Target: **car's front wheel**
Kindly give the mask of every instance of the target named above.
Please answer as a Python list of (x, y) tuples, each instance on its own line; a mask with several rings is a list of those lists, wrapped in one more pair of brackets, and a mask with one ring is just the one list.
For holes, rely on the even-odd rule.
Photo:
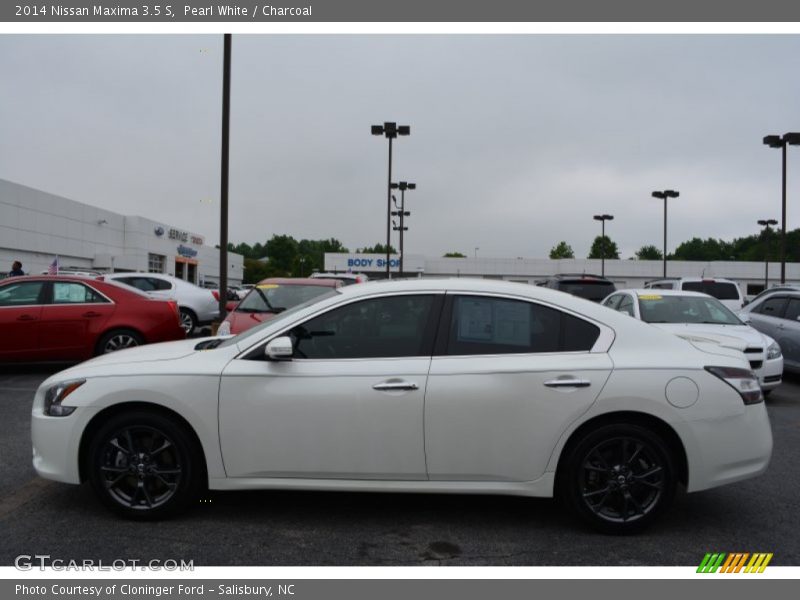
[(95, 492), (104, 504), (122, 516), (135, 519), (155, 519), (169, 516), (183, 509), (196, 498), (202, 484), (202, 462), (197, 444), (183, 426), (173, 419), (159, 413), (139, 410), (114, 416), (101, 426), (92, 438), (87, 455), (87, 471)]
[(649, 429), (636, 424), (613, 424), (602, 426), (585, 434), (568, 449), (563, 463), (563, 472), (558, 475), (561, 496), (575, 513), (595, 528), (607, 533), (630, 533), (640, 530), (649, 524), (668, 507), (674, 496), (677, 478), (671, 452), (661, 436)]

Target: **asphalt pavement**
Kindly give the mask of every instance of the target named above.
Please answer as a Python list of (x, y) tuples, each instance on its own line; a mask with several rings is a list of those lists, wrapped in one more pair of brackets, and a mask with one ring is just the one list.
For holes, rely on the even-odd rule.
[(38, 384), (59, 367), (32, 367), (0, 367), (0, 545), (0, 565), (13, 565), (16, 556), (42, 554), (65, 560), (193, 560), (196, 566), (273, 565), (651, 565), (698, 565), (706, 552), (774, 552), (771, 565), (800, 565), (800, 481), (797, 458), (800, 453), (800, 377), (789, 378), (767, 401), (776, 444), (769, 471), (759, 478), (696, 494), (679, 493), (670, 512), (645, 533), (623, 537), (600, 535), (584, 528), (553, 500), (484, 496), (299, 492), (210, 492), (191, 512), (169, 521), (142, 523), (120, 520), (97, 503), (88, 485), (72, 486), (38, 479), (31, 465), (30, 428), (31, 399)]

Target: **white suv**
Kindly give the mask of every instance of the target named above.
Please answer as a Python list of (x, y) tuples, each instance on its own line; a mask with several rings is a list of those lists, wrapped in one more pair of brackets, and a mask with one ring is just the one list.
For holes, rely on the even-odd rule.
[(153, 297), (175, 300), (178, 304), (180, 312), (181, 324), (188, 336), (199, 326), (207, 325), (214, 321), (219, 319), (219, 304), (217, 298), (211, 290), (202, 288), (190, 282), (165, 274), (137, 272), (122, 272), (103, 275), (104, 279), (125, 284), (138, 289)]
[(721, 303), (734, 312), (738, 312), (745, 305), (745, 299), (737, 283), (728, 279), (696, 277), (685, 277), (681, 278), (668, 278), (650, 281), (645, 284), (646, 289), (659, 289), (689, 291), (703, 293), (718, 299)]

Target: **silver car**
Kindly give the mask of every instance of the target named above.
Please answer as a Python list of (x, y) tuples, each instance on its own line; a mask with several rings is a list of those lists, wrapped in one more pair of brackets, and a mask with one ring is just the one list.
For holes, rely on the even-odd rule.
[(180, 312), (181, 324), (188, 336), (199, 326), (207, 325), (219, 319), (219, 301), (210, 290), (202, 288), (190, 282), (166, 274), (134, 272), (106, 274), (103, 279), (119, 282), (138, 289), (153, 297), (174, 300), (178, 303)]
[(789, 371), (800, 372), (800, 292), (783, 291), (772, 293), (756, 300), (746, 306), (739, 314), (742, 319), (756, 329), (776, 340), (781, 348), (784, 358), (784, 368)]

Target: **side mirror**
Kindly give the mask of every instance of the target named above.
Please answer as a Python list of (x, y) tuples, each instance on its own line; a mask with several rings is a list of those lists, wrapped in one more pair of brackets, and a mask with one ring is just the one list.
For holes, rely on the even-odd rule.
[(282, 336), (269, 341), (265, 348), (265, 356), (270, 360), (291, 360), (294, 352), (292, 341), (289, 336)]
[(749, 315), (741, 316), (740, 318), (745, 325), (751, 325), (752, 323), (751, 317)]

